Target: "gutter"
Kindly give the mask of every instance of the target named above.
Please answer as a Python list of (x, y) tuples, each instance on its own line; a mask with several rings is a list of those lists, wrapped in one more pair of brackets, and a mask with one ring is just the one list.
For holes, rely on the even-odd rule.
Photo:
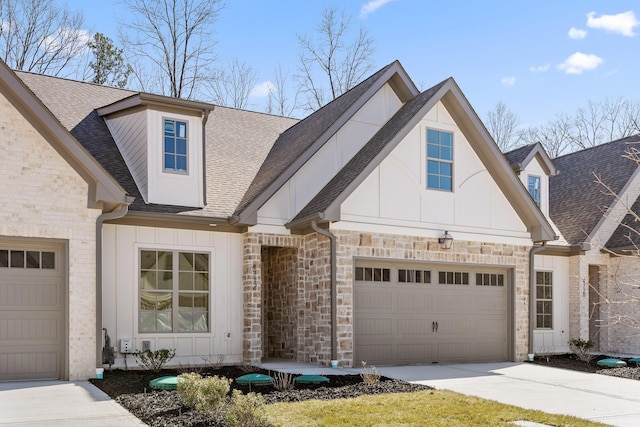
[(125, 196), (125, 202), (118, 205), (113, 211), (101, 214), (96, 221), (96, 367), (103, 367), (102, 358), (102, 279), (103, 263), (102, 258), (103, 224), (105, 220), (109, 220), (121, 218), (127, 214), (129, 206), (134, 201), (134, 197)]
[(337, 286), (336, 273), (337, 269), (336, 254), (336, 236), (329, 231), (319, 227), (315, 218), (310, 224), (313, 230), (322, 235), (330, 239), (330, 250), (331, 254), (330, 263), (331, 287), (331, 360), (337, 360)]
[(206, 171), (207, 171), (206, 162), (206, 132), (205, 128), (210, 114), (213, 109), (205, 108), (204, 113), (202, 120), (202, 159), (203, 165), (202, 163), (203, 178), (202, 183), (203, 181), (203, 205), (206, 206), (207, 204)]
[(528, 349), (528, 354), (534, 354), (534, 340), (533, 335), (535, 320), (535, 297), (536, 287), (535, 274), (534, 257), (536, 253), (542, 251), (546, 246), (546, 240), (540, 244), (532, 247), (529, 253), (529, 308)]

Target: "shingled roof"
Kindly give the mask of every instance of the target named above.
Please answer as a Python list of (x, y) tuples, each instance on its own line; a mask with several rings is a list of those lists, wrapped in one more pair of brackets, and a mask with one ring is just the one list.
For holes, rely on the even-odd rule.
[(232, 214), (252, 181), (274, 142), (283, 131), (295, 124), (297, 120), (283, 117), (223, 107), (215, 107), (206, 124), (207, 139), (206, 150), (207, 169), (206, 173), (207, 205), (202, 209), (145, 203), (136, 184), (103, 119), (97, 115), (96, 109), (135, 95), (137, 92), (47, 76), (21, 72), (16, 72), (18, 76), (82, 145), (127, 192), (137, 200), (130, 206), (130, 211), (165, 213), (179, 213), (189, 215), (226, 218)]
[(504, 155), (507, 160), (512, 167), (516, 166), (523, 163), (523, 162), (529, 155), (534, 149), (537, 143), (533, 143), (515, 149), (508, 152), (504, 153)]
[[(640, 135), (635, 135), (556, 158), (554, 162), (559, 171), (558, 175), (550, 178), (550, 192), (549, 196), (550, 216), (568, 242), (574, 246), (587, 240), (603, 215), (603, 211), (614, 201), (613, 197), (604, 193), (602, 186), (595, 180), (598, 175), (616, 194), (620, 193), (638, 166), (633, 161), (623, 158), (630, 145), (640, 143)], [(615, 242), (621, 241), (622, 230), (614, 232)]]
[[(361, 106), (385, 84), (390, 82), (396, 89), (403, 102), (419, 93), (397, 60), (380, 69), (380, 70), (353, 88), (291, 127), (278, 138), (236, 210), (239, 221), (251, 221), (251, 215), (280, 187), (279, 183), (291, 177), (357, 110)], [(398, 78), (401, 73), (402, 77)]]

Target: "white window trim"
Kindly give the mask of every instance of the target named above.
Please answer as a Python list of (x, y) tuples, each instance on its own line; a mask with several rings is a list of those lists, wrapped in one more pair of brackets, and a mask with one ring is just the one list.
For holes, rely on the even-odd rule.
[[(162, 173), (169, 174), (173, 174), (189, 176), (190, 172), (190, 164), (189, 160), (190, 154), (190, 121), (185, 118), (177, 118), (169, 116), (162, 116), (160, 121), (161, 127), (161, 142), (160, 146), (161, 158), (161, 169)], [(167, 169), (165, 166), (165, 133), (164, 129), (166, 119), (175, 122), (181, 122), (186, 124), (186, 170), (182, 171), (175, 169)]]
[[(535, 284), (535, 324), (534, 329), (542, 331), (550, 331), (554, 329), (555, 316), (554, 309), (554, 300), (555, 296), (554, 285), (554, 270), (539, 270), (535, 269), (534, 274), (536, 275)], [(538, 299), (537, 294), (537, 289), (538, 285), (537, 280), (537, 273), (551, 273), (551, 299)], [(537, 304), (538, 301), (551, 301), (551, 310), (550, 314), (551, 320), (551, 327), (538, 327), (537, 318), (538, 315)]]
[[(425, 150), (423, 158), (424, 170), (424, 174), (423, 174), (425, 181), (424, 188), (429, 191), (439, 191), (445, 193), (454, 193), (455, 185), (455, 135), (455, 131), (451, 129), (440, 128), (432, 126), (424, 126), (422, 130), (422, 135), (424, 143), (422, 144)], [(427, 135), (429, 130), (451, 134), (452, 140), (452, 157), (451, 161), (436, 158), (428, 157), (428, 140)], [(440, 162), (451, 164), (451, 190), (449, 190), (438, 188), (430, 188), (428, 184), (428, 179), (429, 175), (428, 168), (428, 163), (429, 159)]]
[[(204, 336), (215, 337), (215, 328), (213, 306), (214, 308), (215, 278), (213, 269), (215, 258), (215, 249), (208, 247), (159, 244), (141, 243), (137, 243), (133, 245), (134, 254), (132, 274), (133, 274), (132, 281), (135, 285), (132, 290), (133, 312), (133, 325), (134, 337), (154, 338), (163, 338), (173, 336), (182, 338), (193, 337), (200, 337)], [(209, 315), (209, 332), (141, 332), (139, 322), (140, 273), (140, 255), (142, 250), (157, 251), (173, 251), (209, 253)]]

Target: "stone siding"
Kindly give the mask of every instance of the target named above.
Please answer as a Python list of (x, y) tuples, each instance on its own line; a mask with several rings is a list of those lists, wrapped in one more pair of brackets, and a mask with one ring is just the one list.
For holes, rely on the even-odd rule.
[[(330, 242), (328, 238), (314, 233), (304, 236), (286, 236), (258, 233), (246, 233), (244, 241), (245, 254), (244, 271), (245, 306), (244, 355), (246, 363), (255, 363), (273, 353), (299, 361), (329, 364), (331, 359), (331, 315)], [(528, 260), (530, 246), (455, 241), (451, 250), (442, 250), (436, 239), (419, 237), (336, 230), (337, 270), (337, 357), (341, 366), (353, 366), (353, 275), (354, 259), (360, 257), (402, 261), (407, 260), (506, 266), (514, 269), (515, 360), (524, 360), (528, 352), (528, 313), (529, 305)], [(274, 325), (268, 325), (274, 320), (282, 326), (280, 338), (276, 339)], [(281, 346), (285, 341), (285, 349), (273, 350), (272, 341)], [(280, 274), (273, 270), (279, 264), (283, 270)], [(290, 283), (297, 283), (296, 289), (291, 288)], [(286, 342), (291, 343), (292, 349), (287, 348)], [(290, 307), (284, 308), (284, 299)], [(292, 315), (296, 306), (297, 316)], [(290, 336), (292, 327), (296, 331)], [(271, 312), (278, 309), (280, 313)]]
[(0, 193), (0, 237), (13, 237), (37, 239), (54, 239), (66, 242), (68, 253), (68, 310), (68, 380), (85, 380), (95, 375), (96, 359), (95, 349), (96, 345), (96, 291), (95, 287), (96, 269), (95, 235), (96, 219), (100, 214), (100, 210), (88, 208), (88, 185), (75, 171), (6, 99), (0, 94), (0, 132), (2, 140), (0, 144), (0, 168), (4, 176), (3, 189)]

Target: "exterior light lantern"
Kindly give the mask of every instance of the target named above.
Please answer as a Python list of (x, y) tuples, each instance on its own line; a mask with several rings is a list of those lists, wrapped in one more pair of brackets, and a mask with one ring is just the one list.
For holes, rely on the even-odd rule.
[(453, 237), (447, 232), (449, 231), (445, 231), (443, 235), (439, 237), (438, 241), (441, 248), (444, 249), (449, 249), (452, 247), (453, 241)]

